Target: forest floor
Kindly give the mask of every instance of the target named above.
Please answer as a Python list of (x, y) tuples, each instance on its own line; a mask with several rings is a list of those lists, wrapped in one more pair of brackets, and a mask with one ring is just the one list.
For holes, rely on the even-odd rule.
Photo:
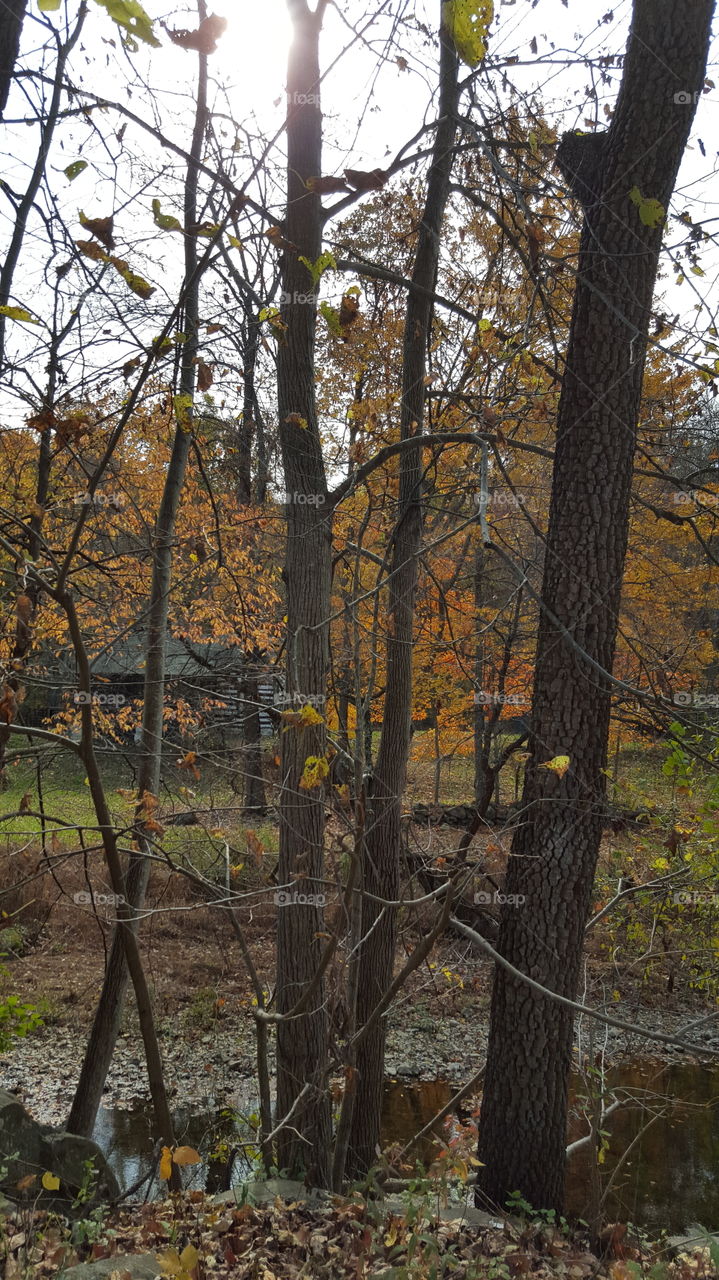
[[(75, 835), (58, 832), (48, 850), (53, 867), (36, 874), (41, 858), (37, 818), (23, 817), (21, 799), (30, 791), (35, 808), (35, 771), (19, 767), (3, 797), (3, 809), (18, 813), (0, 845), (0, 884), (18, 886), (2, 898), (0, 995), (9, 991), (37, 1006), (45, 1025), (0, 1057), (0, 1087), (18, 1089), (37, 1118), (58, 1124), (66, 1113), (101, 984), (113, 909), (75, 901), (91, 884), (96, 893), (108, 891), (99, 851), (78, 858)], [(170, 1090), (187, 1102), (245, 1100), (253, 1093), (255, 1062), (252, 990), (226, 916), (183, 877), (158, 864), (153, 871), (141, 937), (144, 960), (153, 995)], [(710, 921), (692, 911), (630, 896), (590, 934), (582, 1002), (633, 1025), (672, 1035), (716, 1010), (716, 966)], [(399, 995), (389, 1017), (388, 1074), (403, 1079), (465, 1081), (479, 1071), (485, 1058), (491, 988), (490, 962), (464, 937), (447, 934)], [(195, 807), (202, 811), (203, 825), (167, 827), (163, 841), (179, 864), (184, 858), (215, 883), (223, 883), (229, 865), (234, 890), (258, 894), (242, 912), (242, 921), (260, 978), (271, 989), (275, 961), (277, 826), (271, 814), (250, 829), (240, 815), (239, 798), (220, 776), (205, 779), (189, 793), (182, 773), (169, 781), (158, 818)], [(595, 908), (614, 897), (619, 876), (632, 875), (639, 884), (657, 875), (658, 864), (681, 865), (683, 844), (668, 849), (666, 820), (653, 827), (605, 833), (596, 882)], [(127, 1105), (146, 1094), (146, 1077), (132, 1004), (130, 1000), (104, 1101), (108, 1105)], [(623, 767), (622, 802), (650, 806), (668, 790), (659, 752), (629, 752)], [(42, 798), (46, 814), (92, 825), (88, 788), (50, 769), (43, 779)], [(642, 1055), (679, 1060), (688, 1051), (595, 1024), (591, 1053), (603, 1052), (608, 1061)], [(428, 867), (444, 872), (462, 832), (406, 820), (406, 847)], [(346, 867), (347, 813), (330, 815), (327, 840), (328, 922), (331, 926), (339, 895), (333, 889)], [(470, 855), (501, 884), (510, 842), (508, 831), (484, 830), (474, 840)], [(429, 909), (408, 907), (403, 914), (398, 963), (402, 964), (430, 923)], [(409, 768), (409, 803), (432, 796), (433, 765), (419, 758)], [(114, 773), (111, 800), (120, 826), (132, 813), (131, 773)], [(444, 776), (442, 801), (466, 800), (468, 761), (457, 761)], [(715, 1017), (689, 1037), (708, 1053), (719, 1053), (719, 1023)], [(575, 1030), (578, 1056), (589, 1049), (590, 1021), (582, 1017)], [(326, 981), (330, 992), (342, 990), (342, 952)], [(334, 1013), (341, 1039), (342, 1006), (337, 1002)], [(414, 880), (409, 893), (423, 893)]]

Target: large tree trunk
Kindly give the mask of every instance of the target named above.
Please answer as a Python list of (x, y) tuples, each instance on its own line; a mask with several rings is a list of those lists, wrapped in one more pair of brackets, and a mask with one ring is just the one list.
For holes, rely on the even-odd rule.
[[(287, 211), (284, 234), (293, 247), (283, 253), (281, 318), (285, 326), (278, 347), (278, 411), (287, 503), (287, 538), (284, 576), (287, 593), (287, 694), (325, 697), (328, 668), (331, 567), (331, 522), (315, 400), (315, 351), (316, 305), (307, 299), (311, 289), (310, 276), (299, 255), (314, 263), (321, 253), (321, 210), (319, 196), (307, 190), (306, 179), (321, 174), (322, 117), (320, 112), (318, 42), (324, 3), (313, 14), (305, 0), (288, 0), (294, 27), (287, 82)], [(323, 914), (320, 905), (278, 902), (277, 949), (277, 1011), (287, 1015), (302, 1000), (302, 1011), (277, 1025), (277, 1121), (292, 1116), (278, 1136), (278, 1166), (296, 1173), (304, 1169), (309, 1182), (329, 1186), (332, 1125), (326, 1078), (329, 1058), (327, 1013), (322, 982), (313, 982), (322, 950)], [(304, 727), (284, 722), (281, 737), (281, 767), (279, 883), (293, 894), (314, 895), (322, 892), (324, 821), (324, 788), (301, 786), (306, 758), (326, 756), (326, 731), (323, 717), (319, 723)]]
[(15, 64), (18, 54), (27, 0), (5, 0), (0, 9), (0, 120), (4, 116)]
[[(366, 939), (361, 949), (357, 1012), (357, 1027), (366, 1022), (392, 980), (396, 940), (396, 907), (382, 908), (375, 898), (397, 900), (399, 888), (400, 816), (411, 737), (412, 651), (415, 595), (422, 528), (421, 490), (422, 463), (420, 447), (406, 450), (400, 459), (399, 504), (390, 572), (386, 653), (387, 672), (382, 733), (373, 777), (370, 814), (364, 848), (363, 889), (376, 897), (363, 897), (361, 934)], [(404, 336), (401, 438), (422, 437), (427, 352), (433, 309), (431, 295), (436, 283), (442, 223), (448, 196), (456, 129), (458, 90), (458, 62), (453, 43), (441, 23), (439, 117), (422, 221), (420, 226), (412, 282), (408, 297)], [(349, 1173), (361, 1177), (375, 1162), (379, 1138), (387, 1019), (382, 1018), (360, 1044), (357, 1057), (357, 1086), (348, 1157)]]
[[(126, 898), (133, 912), (141, 911), (149, 882), (150, 863), (143, 825), (146, 814), (142, 797), (146, 794), (157, 796), (160, 788), (165, 697), (166, 642), (176, 521), (192, 439), (191, 425), (185, 416), (176, 429), (154, 536), (153, 572), (147, 625), (148, 629), (143, 698), (142, 753), (138, 784), (140, 799), (136, 820), (137, 852), (131, 857), (126, 876)], [(137, 919), (130, 925), (116, 927), (103, 983), (67, 1125), (68, 1131), (88, 1137), (92, 1134), (120, 1028), (128, 980), (126, 929), (137, 931)], [(192, 236), (185, 236), (185, 307), (184, 326), (187, 337), (182, 349), (180, 392), (186, 403), (194, 399), (198, 337), (199, 287), (197, 239)], [(207, 56), (200, 53), (197, 99), (191, 154), (185, 185), (184, 212), (187, 227), (197, 222), (197, 186), (207, 118)], [(198, 0), (198, 15), (201, 22), (206, 16), (206, 0)]]
[[(644, 225), (629, 193), (634, 189), (668, 207), (694, 114), (693, 98), (704, 79), (713, 0), (636, 0), (622, 85), (599, 171), (583, 190), (586, 206), (577, 285), (560, 404), (534, 688), (530, 753), (523, 804), (525, 819), (514, 840), (506, 881), (507, 895), (524, 895), (524, 907), (503, 907), (499, 949), (512, 964), (553, 991), (572, 998), (576, 995), (586, 921), (601, 833), (614, 649), (627, 537), (630, 488), (649, 319), (663, 228)], [(498, 968), (495, 975), (488, 1062), (480, 1124), (478, 1205), (488, 1198), (501, 1208), (517, 1189), (535, 1208), (562, 1208), (568, 1080), (573, 1028), (572, 1014)], [(564, 778), (540, 766), (558, 755), (569, 755), (572, 763)]]

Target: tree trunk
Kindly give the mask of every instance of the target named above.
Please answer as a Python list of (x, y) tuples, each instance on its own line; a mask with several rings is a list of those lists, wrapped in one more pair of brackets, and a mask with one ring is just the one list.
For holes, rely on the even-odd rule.
[[(602, 828), (612, 668), (627, 537), (630, 489), (649, 320), (663, 227), (644, 225), (629, 194), (635, 189), (667, 208), (693, 119), (695, 96), (704, 81), (712, 1), (636, 0), (616, 113), (604, 146), (603, 159), (587, 196), (577, 284), (560, 404), (533, 699), (530, 753), (523, 803), (525, 822), (516, 834), (507, 871), (506, 894), (524, 896), (524, 907), (503, 906), (499, 950), (511, 963), (553, 991), (572, 998), (576, 995), (586, 920)], [(516, 1189), (537, 1209), (563, 1207), (567, 1090), (573, 1027), (572, 1015), (498, 968), (495, 974), (487, 1071), (480, 1123), (478, 1205), (488, 1199), (501, 1208)], [(541, 765), (558, 755), (570, 756), (571, 766), (562, 778)]]
[[(313, 14), (305, 0), (288, 0), (294, 28), (287, 78), (287, 211), (284, 234), (293, 247), (284, 251), (282, 267), (282, 332), (278, 349), (278, 411), (287, 503), (287, 538), (284, 574), (287, 594), (287, 694), (325, 697), (328, 670), (331, 567), (331, 518), (317, 417), (315, 383), (316, 290), (299, 255), (314, 263), (321, 253), (321, 209), (319, 196), (306, 188), (306, 179), (321, 174), (322, 117), (320, 112), (318, 42), (324, 3)], [(329, 1187), (332, 1125), (329, 1095), (325, 1086), (329, 1058), (328, 1021), (322, 982), (307, 991), (315, 976), (322, 948), (323, 914), (321, 906), (278, 901), (277, 948), (277, 1013), (286, 1015), (304, 998), (302, 1012), (277, 1025), (277, 1121), (292, 1116), (278, 1136), (278, 1166), (294, 1174), (304, 1170), (309, 1183)], [(324, 788), (301, 786), (307, 757), (326, 757), (326, 727), (322, 717), (319, 723), (304, 727), (283, 723), (281, 765), (279, 884), (291, 894), (315, 895), (322, 891), (324, 823)]]
[[(126, 876), (126, 896), (132, 912), (138, 912), (144, 902), (151, 868), (143, 831), (143, 794), (158, 795), (160, 787), (165, 696), (166, 641), (171, 583), (175, 526), (192, 438), (191, 425), (185, 416), (176, 429), (155, 531), (153, 569), (149, 610), (143, 705), (142, 752), (138, 784), (140, 799), (136, 820), (137, 853), (131, 857)], [(116, 927), (99, 999), (67, 1125), (69, 1132), (91, 1137), (120, 1028), (128, 978), (126, 929), (137, 931), (137, 919), (132, 924)], [(182, 348), (180, 392), (183, 397), (194, 398), (198, 332), (199, 287), (197, 237), (185, 236), (185, 330), (187, 339)], [(207, 56), (200, 53), (197, 101), (191, 155), (196, 162), (201, 159), (206, 125)], [(197, 222), (197, 164), (188, 164), (184, 201), (185, 225)], [(206, 0), (197, 0), (200, 22), (206, 17)]]
[(0, 119), (3, 118), (12, 81), (15, 63), (17, 59), (26, 8), (27, 0), (6, 0), (0, 8)]
[(242, 752), (242, 767), (244, 775), (244, 786), (243, 809), (248, 814), (264, 813), (267, 807), (262, 762), (261, 737), (260, 698), (259, 692), (260, 678), (257, 673), (249, 671), (243, 681), (242, 690), (243, 697), (242, 724), (243, 739)]
[[(390, 573), (386, 653), (387, 674), (382, 733), (373, 777), (370, 814), (365, 843), (363, 889), (379, 898), (397, 900), (399, 887), (400, 815), (411, 736), (412, 650), (415, 593), (422, 528), (421, 494), (422, 472), (421, 448), (405, 450), (400, 459), (399, 506)], [(408, 298), (404, 336), (401, 438), (421, 437), (424, 412), (426, 361), (433, 309), (431, 294), (436, 283), (442, 222), (447, 202), (456, 131), (458, 61), (454, 46), (442, 23), (440, 33), (440, 76), (439, 117), (412, 277)], [(347, 1165), (352, 1176), (362, 1176), (374, 1164), (379, 1141), (387, 1019), (381, 1018), (360, 1044), (357, 1057), (357, 1087)], [(361, 949), (358, 994), (357, 1026), (363, 1025), (391, 983), (396, 941), (396, 908), (384, 908), (373, 898), (363, 897), (362, 934), (366, 939)]]

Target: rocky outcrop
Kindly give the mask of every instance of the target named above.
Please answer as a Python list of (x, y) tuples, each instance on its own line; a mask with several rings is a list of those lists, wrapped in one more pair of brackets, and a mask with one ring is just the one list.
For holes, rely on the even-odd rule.
[[(89, 1198), (83, 1200), (84, 1208), (100, 1201), (116, 1199), (120, 1194), (116, 1179), (97, 1144), (88, 1139), (39, 1124), (28, 1114), (16, 1096), (0, 1090), (0, 1190), (11, 1199), (28, 1198), (72, 1202), (82, 1188), (89, 1191)], [(60, 1180), (60, 1187), (53, 1191), (42, 1187), (42, 1175), (47, 1172)], [(35, 1181), (23, 1191), (17, 1184), (34, 1174)]]

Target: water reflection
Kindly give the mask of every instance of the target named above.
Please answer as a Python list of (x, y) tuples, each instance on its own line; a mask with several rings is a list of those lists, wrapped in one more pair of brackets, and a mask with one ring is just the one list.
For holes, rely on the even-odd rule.
[[(664, 1228), (676, 1233), (698, 1220), (711, 1230), (719, 1230), (719, 1069), (690, 1064), (658, 1065), (643, 1061), (614, 1068), (608, 1075), (609, 1086), (629, 1092), (651, 1110), (649, 1116), (638, 1108), (617, 1110), (607, 1121), (608, 1149), (601, 1169), (602, 1185), (612, 1178), (622, 1154), (636, 1140), (607, 1197), (603, 1214), (610, 1220), (628, 1220), (654, 1233)], [(214, 1192), (250, 1176), (251, 1167), (242, 1144), (253, 1140), (245, 1119), (225, 1109), (218, 1111), (209, 1098), (202, 1114), (178, 1107), (174, 1115), (178, 1143), (195, 1147), (205, 1158), (205, 1164), (185, 1170), (184, 1184)], [(124, 1189), (149, 1170), (154, 1142), (150, 1107), (145, 1102), (132, 1110), (100, 1110), (95, 1135)], [(404, 1145), (448, 1102), (454, 1088), (444, 1081), (413, 1083), (386, 1081), (382, 1121), (382, 1143)], [(590, 1153), (586, 1149), (572, 1157), (567, 1172), (567, 1206), (570, 1213), (586, 1217)], [(414, 1153), (426, 1164), (435, 1156), (443, 1139), (425, 1137)], [(570, 1126), (569, 1141), (585, 1134), (586, 1125), (575, 1119)], [(583, 1086), (575, 1079), (573, 1093), (583, 1093)], [(159, 1195), (160, 1187), (150, 1186), (149, 1195)]]

